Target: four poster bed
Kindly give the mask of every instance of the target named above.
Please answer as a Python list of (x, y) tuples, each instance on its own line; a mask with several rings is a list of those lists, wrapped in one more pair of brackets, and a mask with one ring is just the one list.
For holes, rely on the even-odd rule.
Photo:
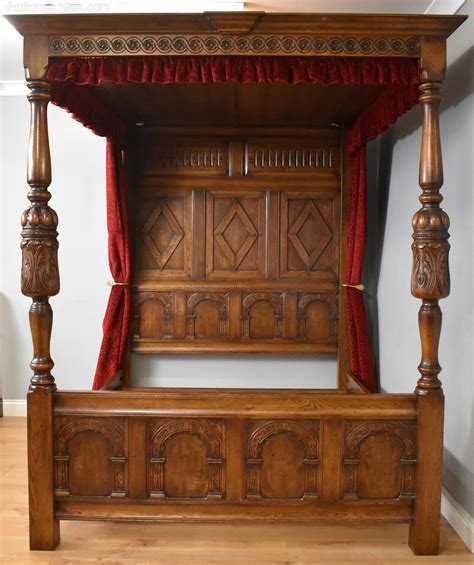
[[(51, 550), (59, 543), (59, 520), (259, 521), (409, 522), (409, 543), (416, 555), (438, 552), (442, 460), (443, 400), (437, 356), (442, 316), (437, 301), (449, 294), (447, 214), (440, 208), (442, 171), (438, 114), (446, 57), (446, 39), (465, 19), (457, 16), (268, 14), (247, 12), (198, 14), (11, 16), (7, 18), (24, 37), (24, 58), (32, 113), (28, 165), (29, 207), (22, 216), (22, 292), (32, 298), (30, 321), (34, 346), (33, 375), (28, 396), (28, 445), (31, 549)], [(49, 206), (51, 174), (46, 113), (50, 100), (107, 140), (107, 216), (112, 286), (93, 392), (58, 391), (51, 373), (50, 339), (53, 316), (48, 298), (59, 293), (57, 215)], [(412, 293), (422, 301), (419, 317), (422, 352), (420, 375), (414, 394), (378, 394), (360, 281), (366, 233), (365, 145), (419, 101), (422, 108), (421, 209), (414, 215)], [(338, 355), (337, 390), (147, 389), (132, 387), (130, 353)], [(122, 377), (121, 390), (106, 390), (119, 373)]]

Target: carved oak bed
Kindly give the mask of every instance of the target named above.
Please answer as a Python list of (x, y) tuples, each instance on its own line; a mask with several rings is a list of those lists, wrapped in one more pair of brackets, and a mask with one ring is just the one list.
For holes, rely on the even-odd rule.
[[(409, 522), (409, 543), (416, 555), (438, 552), (442, 461), (443, 399), (437, 355), (442, 317), (437, 301), (449, 295), (448, 217), (441, 208), (442, 168), (438, 117), (446, 60), (446, 39), (465, 19), (457, 16), (268, 14), (247, 12), (202, 14), (10, 16), (9, 20), (24, 37), (24, 57), (31, 109), (28, 177), (30, 206), (22, 216), (22, 292), (32, 298), (30, 321), (34, 347), (28, 405), (30, 548), (50, 551), (59, 543), (59, 520), (260, 521)], [(112, 286), (94, 388), (91, 392), (58, 391), (51, 372), (50, 341), (53, 315), (48, 298), (59, 293), (57, 215), (49, 206), (51, 174), (46, 113), (50, 99), (107, 141), (107, 213)], [(422, 139), (420, 164), (421, 208), (414, 216), (412, 294), (422, 300), (419, 318), (422, 352), (419, 381), (413, 394), (378, 394), (365, 314), (361, 278), (366, 228), (365, 145), (419, 101), (422, 111)], [(147, 389), (134, 387), (129, 368), (131, 353), (338, 355), (337, 390)], [(110, 390), (120, 373), (121, 385)]]

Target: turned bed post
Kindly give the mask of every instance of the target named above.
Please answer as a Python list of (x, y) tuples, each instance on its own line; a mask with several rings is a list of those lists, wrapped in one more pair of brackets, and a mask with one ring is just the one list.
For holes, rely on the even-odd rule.
[(442, 316), (438, 301), (448, 296), (450, 287), (448, 261), (449, 245), (448, 241), (449, 216), (439, 207), (443, 198), (440, 192), (443, 181), (443, 174), (439, 122), (440, 93), (446, 65), (446, 46), (444, 40), (432, 39), (422, 41), (422, 53), (420, 69), (420, 103), (422, 110), (422, 133), (419, 180), (422, 191), (419, 199), (422, 205), (413, 218), (413, 253), (412, 294), (423, 301), (419, 311), (419, 329), (421, 341), (421, 361), (418, 368), (420, 375), (416, 389), (418, 412), (417, 451), (417, 477), (414, 521), (410, 526), (409, 542), (415, 554), (437, 554), (439, 549), (440, 511), (443, 447), (444, 397), (438, 374), (441, 370), (438, 360), (438, 348), (441, 329)]
[(51, 182), (51, 168), (47, 120), (47, 109), (50, 98), (50, 84), (44, 79), (47, 60), (44, 56), (43, 42), (41, 37), (25, 41), (25, 66), (31, 112), (27, 173), (29, 207), (22, 215), (22, 263), (21, 292), (32, 299), (29, 316), (33, 345), (33, 358), (30, 365), (33, 372), (27, 397), (28, 419), (29, 514), (30, 522), (30, 549), (51, 550), (59, 544), (59, 522), (54, 516), (53, 481), (54, 450), (53, 445), (53, 402), (56, 386), (51, 371), (54, 365), (50, 355), (50, 343), (53, 317), (49, 298), (59, 293), (57, 215), (48, 205), (51, 195), (48, 189)]

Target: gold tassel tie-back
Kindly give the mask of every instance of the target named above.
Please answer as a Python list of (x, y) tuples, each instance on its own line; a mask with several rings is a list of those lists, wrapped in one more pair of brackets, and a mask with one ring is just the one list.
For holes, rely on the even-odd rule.
[(344, 284), (343, 282), (342, 287), (344, 287), (353, 288), (362, 291), (366, 289), (365, 285), (361, 283), (357, 284)]
[(116, 282), (112, 280), (108, 280), (106, 284), (110, 287), (119, 286), (129, 286), (129, 283), (123, 282)]

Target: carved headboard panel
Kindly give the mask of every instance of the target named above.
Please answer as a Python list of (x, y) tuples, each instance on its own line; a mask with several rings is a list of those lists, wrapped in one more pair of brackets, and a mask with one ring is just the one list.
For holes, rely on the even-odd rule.
[(134, 351), (164, 353), (179, 351), (193, 353), (329, 353), (337, 351), (338, 334), (341, 182), (339, 137), (336, 129), (310, 131), (298, 137), (263, 130), (253, 133), (242, 130), (225, 134), (165, 134), (151, 130), (143, 132), (138, 147), (133, 189), (135, 254), (133, 299), (132, 343)]

